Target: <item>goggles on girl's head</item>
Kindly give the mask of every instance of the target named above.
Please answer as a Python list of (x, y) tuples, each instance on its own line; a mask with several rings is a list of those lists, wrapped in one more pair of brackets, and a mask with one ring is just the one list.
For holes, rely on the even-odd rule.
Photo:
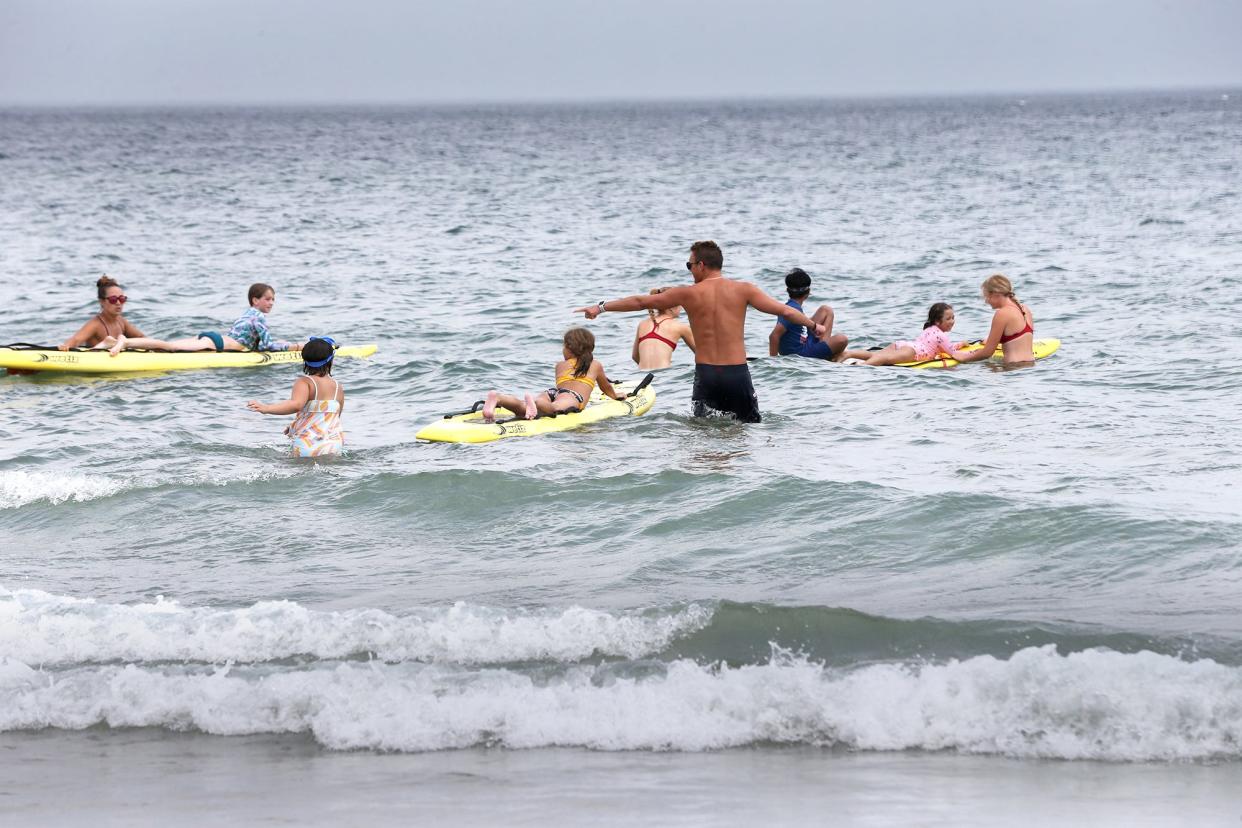
[(309, 367), (316, 368), (323, 367), (334, 359), (334, 353), (339, 347), (333, 338), (325, 336), (319, 337), (318, 336), (309, 338), (307, 345), (314, 341), (324, 341), (331, 347), (332, 351), (326, 358), (319, 360), (306, 360), (304, 356), (304, 364)]

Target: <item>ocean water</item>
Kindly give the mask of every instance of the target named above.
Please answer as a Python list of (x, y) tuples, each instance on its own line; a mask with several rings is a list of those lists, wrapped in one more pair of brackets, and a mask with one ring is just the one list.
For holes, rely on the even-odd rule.
[[(374, 358), (340, 361), (348, 455), (319, 465), (286, 457), (279, 419), (246, 411), (246, 399), (282, 400), (298, 371), (282, 368), (121, 377), (0, 377), (0, 809), (38, 822), (165, 821), (202, 802), (204, 821), (407, 822), (417, 814), (465, 823), (808, 823), (830, 811), (855, 824), (1237, 824), (1242, 807), (1242, 472), (1238, 385), (1242, 384), (1242, 93), (1229, 90), (1138, 95), (879, 101), (381, 109), (0, 110), (0, 342), (62, 342), (94, 312), (94, 280), (105, 271), (125, 285), (128, 317), (149, 334), (167, 338), (230, 325), (254, 280), (276, 285), (275, 334), (378, 343)], [(977, 285), (1003, 271), (1061, 352), (1029, 369), (877, 370), (764, 357), (772, 318), (753, 313), (746, 331), (763, 424), (690, 418), (692, 355), (679, 348), (648, 416), (484, 446), (418, 444), (418, 427), (499, 389), (546, 387), (574, 306), (685, 281), (686, 247), (700, 237), (721, 242), (727, 271), (783, 298), (783, 272), (800, 265), (858, 347), (914, 335), (933, 301), (953, 303), (963, 339), (982, 336), (990, 317)], [(590, 324), (610, 377), (638, 376), (628, 354), (639, 315), (607, 314)]]

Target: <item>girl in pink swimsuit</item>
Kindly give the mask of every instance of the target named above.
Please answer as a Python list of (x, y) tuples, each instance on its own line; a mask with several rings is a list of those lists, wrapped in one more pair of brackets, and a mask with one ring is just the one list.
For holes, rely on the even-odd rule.
[(845, 352), (844, 358), (861, 360), (869, 365), (892, 365), (898, 363), (920, 361), (931, 359), (943, 353), (954, 359), (960, 359), (959, 352), (948, 335), (955, 323), (955, 315), (952, 307), (945, 302), (932, 304), (922, 333), (913, 341), (899, 340), (879, 351), (854, 350)]

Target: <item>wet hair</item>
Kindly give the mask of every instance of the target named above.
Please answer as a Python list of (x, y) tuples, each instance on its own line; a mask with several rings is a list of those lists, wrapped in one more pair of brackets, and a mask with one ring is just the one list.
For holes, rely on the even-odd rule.
[(704, 264), (709, 270), (721, 270), (723, 266), (723, 254), (719, 246), (713, 241), (695, 241), (691, 247), (691, 254), (696, 262)]
[(785, 277), (785, 284), (788, 292), (791, 298), (804, 297), (810, 295), (811, 283), (811, 278), (805, 271), (800, 268), (793, 268)]
[(939, 302), (932, 305), (929, 310), (927, 320), (923, 327), (925, 329), (934, 325), (938, 325), (945, 316), (946, 312), (952, 310), (952, 306), (946, 303)]
[(97, 282), (97, 291), (98, 299), (102, 300), (106, 298), (108, 289), (112, 287), (121, 287), (117, 281), (106, 275), (102, 275)]
[(593, 352), (595, 345), (595, 339), (590, 330), (580, 327), (570, 328), (565, 334), (563, 342), (565, 347), (575, 359), (575, 367), (573, 373), (575, 377), (582, 377), (588, 373), (594, 359)]
[(314, 367), (304, 364), (303, 369), (307, 375), (316, 376), (326, 376), (330, 374), (333, 363), (334, 349), (333, 345), (324, 339), (312, 338), (303, 346), (301, 353), (303, 360), (315, 362), (327, 359), (326, 363), (318, 367)]
[(264, 283), (253, 283), (248, 290), (248, 304), (253, 307), (255, 300), (263, 297), (264, 294), (270, 291), (275, 295), (275, 291), (273, 287)]
[(1014, 293), (1012, 285), (1009, 279), (1001, 274), (994, 274), (986, 279), (982, 284), (983, 290), (988, 293), (999, 293), (1011, 299), (1021, 312), (1021, 304), (1017, 299)]

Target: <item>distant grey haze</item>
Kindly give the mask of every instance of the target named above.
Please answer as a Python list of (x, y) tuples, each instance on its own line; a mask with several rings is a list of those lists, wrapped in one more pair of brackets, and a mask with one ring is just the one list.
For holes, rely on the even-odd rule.
[(1242, 86), (1242, 3), (1237, 0), (973, 0), (846, 2), (831, 0), (612, 0), (483, 0), (331, 2), (312, 0), (3, 0), (0, 4), (0, 105), (45, 105), (428, 103), (491, 101), (551, 101), (916, 95)]

